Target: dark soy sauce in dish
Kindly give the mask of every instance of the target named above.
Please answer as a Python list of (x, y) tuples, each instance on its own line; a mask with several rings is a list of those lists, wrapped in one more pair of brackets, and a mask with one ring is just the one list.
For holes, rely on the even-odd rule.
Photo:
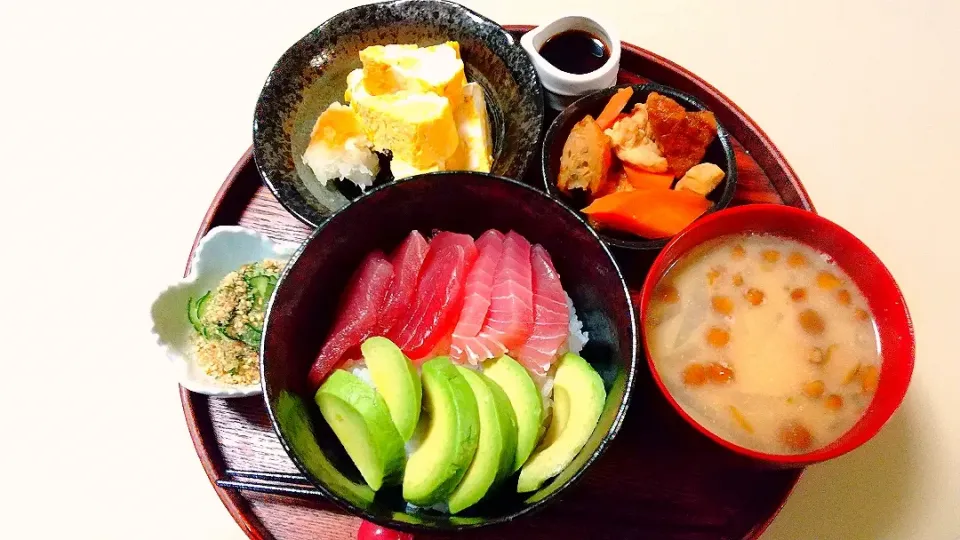
[(573, 74), (586, 74), (601, 68), (610, 57), (610, 53), (605, 43), (598, 37), (588, 32), (580, 30), (568, 30), (551, 37), (540, 47), (539, 52), (550, 64), (565, 72)]

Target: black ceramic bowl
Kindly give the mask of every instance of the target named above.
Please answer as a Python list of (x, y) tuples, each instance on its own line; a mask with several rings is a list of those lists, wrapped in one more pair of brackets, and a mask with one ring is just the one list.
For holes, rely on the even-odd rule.
[[(432, 45), (450, 40), (459, 41), (467, 81), (479, 83), (484, 88), (493, 141), (492, 173), (520, 179), (536, 160), (537, 146), (543, 130), (543, 95), (538, 75), (527, 54), (507, 31), (494, 22), (460, 5), (442, 0), (398, 0), (360, 6), (339, 13), (316, 28), (288, 49), (275, 65), (265, 83), (256, 105), (253, 132), (254, 157), (259, 173), (279, 201), (296, 217), (314, 227), (333, 212), (359, 195), (359, 189), (350, 183), (335, 181), (321, 186), (310, 169), (301, 159), (317, 117), (333, 101), (343, 102), (347, 75), (360, 66), (358, 52), (369, 45), (402, 44)], [(392, 179), (385, 168), (375, 183), (382, 184)]]
[[(299, 248), (281, 277), (266, 317), (262, 355), (262, 387), (271, 420), (280, 440), (295, 464), (327, 497), (356, 515), (388, 527), (409, 530), (457, 530), (506, 522), (544, 506), (584, 473), (587, 467), (598, 458), (617, 433), (626, 412), (635, 375), (637, 331), (627, 289), (614, 258), (589, 226), (577, 215), (535, 189), (515, 181), (481, 173), (451, 172), (417, 176), (379, 187), (333, 215)], [(399, 487), (383, 488), (374, 497), (319, 413), (306, 384), (307, 372), (327, 334), (346, 283), (365, 255), (374, 249), (393, 250), (413, 228), (425, 233), (438, 229), (478, 235), (488, 229), (515, 230), (548, 250), (591, 339), (581, 354), (599, 371), (609, 395), (598, 426), (586, 445), (570, 466), (536, 492), (519, 496), (505, 485), (479, 504), (454, 517), (432, 511), (407, 509)]]
[[(649, 83), (643, 84), (614, 86), (585, 96), (564, 109), (552, 123), (545, 136), (542, 157), (542, 172), (546, 191), (572, 208), (582, 208), (586, 201), (575, 201), (557, 188), (556, 183), (563, 146), (573, 126), (588, 114), (596, 118), (609, 100), (620, 88), (633, 87), (634, 93), (624, 110), (632, 109), (634, 104), (644, 102), (652, 91), (672, 98), (689, 111), (708, 110), (703, 104), (688, 94), (658, 84)], [(707, 196), (714, 204), (707, 214), (728, 207), (735, 192), (737, 181), (737, 171), (734, 153), (728, 132), (718, 124), (718, 134), (708, 148), (703, 161), (714, 163), (727, 173), (721, 184)], [(599, 233), (602, 240), (611, 246), (633, 250), (660, 251), (670, 239), (645, 239), (632, 234), (606, 230)]]

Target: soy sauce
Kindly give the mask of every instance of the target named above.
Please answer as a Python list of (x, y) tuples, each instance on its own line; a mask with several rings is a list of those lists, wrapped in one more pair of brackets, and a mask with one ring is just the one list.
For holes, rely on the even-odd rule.
[(573, 74), (586, 74), (601, 68), (610, 57), (610, 53), (605, 43), (598, 37), (588, 32), (581, 30), (568, 30), (550, 38), (539, 48), (539, 53), (552, 65), (565, 72)]

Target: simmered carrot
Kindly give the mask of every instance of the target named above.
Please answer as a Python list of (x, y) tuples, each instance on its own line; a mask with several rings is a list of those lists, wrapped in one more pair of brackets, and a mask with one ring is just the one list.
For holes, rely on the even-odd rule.
[(624, 164), (623, 169), (627, 178), (636, 189), (670, 189), (673, 182), (674, 178), (671, 174), (657, 173), (652, 173)]
[(633, 94), (633, 87), (626, 87), (618, 90), (610, 99), (598, 117), (596, 121), (599, 126), (602, 130), (606, 130), (612, 126), (618, 116), (622, 111)]
[(614, 193), (626, 191), (632, 191), (636, 188), (628, 179), (622, 167), (616, 166), (610, 169), (606, 178), (596, 194), (599, 197), (605, 196)]
[(597, 199), (581, 211), (590, 217), (594, 223), (600, 226), (632, 233), (647, 238), (662, 238), (675, 235), (705, 212), (712, 204), (702, 195), (686, 190), (652, 189), (641, 189), (635, 191), (614, 193)]

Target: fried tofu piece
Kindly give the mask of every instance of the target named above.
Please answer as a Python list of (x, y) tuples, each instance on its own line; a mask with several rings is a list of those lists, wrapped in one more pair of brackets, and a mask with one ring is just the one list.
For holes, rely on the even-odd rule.
[(587, 115), (573, 127), (564, 144), (560, 160), (560, 169), (557, 181), (557, 185), (560, 190), (566, 192), (576, 189), (582, 189), (594, 195), (601, 191), (610, 169), (612, 158), (609, 140), (592, 117)]
[(710, 163), (701, 163), (690, 168), (676, 184), (675, 189), (686, 189), (702, 195), (706, 196), (718, 186), (723, 179), (725, 175), (724, 171), (714, 164)]
[(617, 157), (622, 161), (650, 172), (660, 173), (668, 171), (668, 163), (649, 133), (649, 126), (647, 110), (645, 104), (636, 104), (631, 114), (620, 119), (610, 128), (604, 132), (610, 139)]
[(651, 134), (668, 163), (668, 170), (676, 177), (681, 177), (692, 167), (700, 162), (706, 153), (706, 149), (716, 136), (717, 124), (714, 114), (708, 111), (688, 112), (674, 100), (654, 92), (648, 96), (646, 104)]

